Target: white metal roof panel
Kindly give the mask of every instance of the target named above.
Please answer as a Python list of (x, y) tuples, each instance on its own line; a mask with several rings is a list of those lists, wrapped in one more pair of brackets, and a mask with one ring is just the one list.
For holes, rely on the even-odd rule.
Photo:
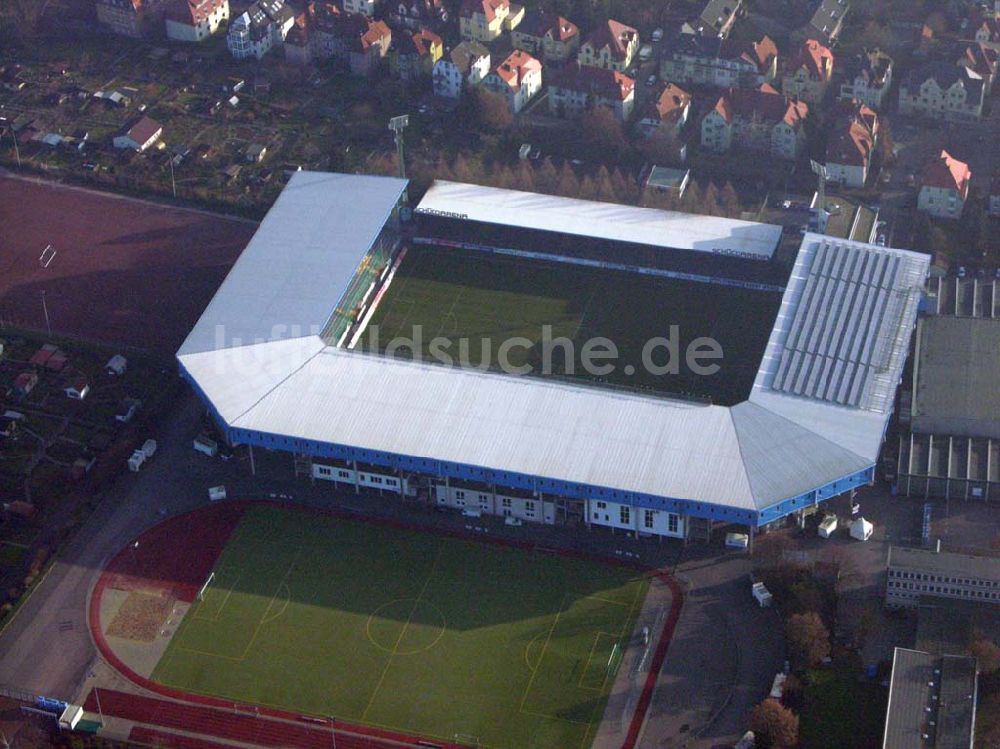
[(179, 351), (183, 354), (318, 333), (332, 313), (361, 260), (379, 234), (407, 184), (404, 179), (301, 171), (295, 172)]
[(284, 382), (236, 420), (232, 426), (422, 458), (426, 458), (661, 496), (699, 499), (706, 502), (751, 509), (755, 506), (728, 409), (529, 378), (457, 369), (440, 365), (393, 359), (328, 347), (291, 373)]
[(417, 213), (438, 214), (483, 222), (669, 248), (728, 254), (744, 254), (764, 259), (771, 258), (780, 240), (782, 228), (776, 225), (613, 204), (444, 181), (434, 181), (416, 209)]

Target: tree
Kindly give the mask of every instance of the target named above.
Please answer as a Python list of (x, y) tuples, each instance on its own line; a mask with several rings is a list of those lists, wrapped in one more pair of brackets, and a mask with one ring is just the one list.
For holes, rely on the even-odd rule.
[(664, 128), (661, 128), (638, 144), (638, 149), (645, 159), (657, 165), (666, 166), (681, 166), (681, 156), (682, 142)]
[(813, 611), (791, 615), (786, 621), (786, 636), (791, 654), (797, 662), (807, 667), (816, 665), (830, 654), (830, 639), (829, 632), (819, 614)]
[(697, 182), (692, 179), (689, 183), (679, 204), (683, 210), (691, 212), (698, 212), (702, 204), (702, 192)]
[(977, 660), (980, 672), (984, 675), (988, 675), (1000, 670), (1000, 649), (992, 640), (980, 633), (976, 632), (969, 647), (971, 653)]
[(598, 189), (596, 184), (590, 176), (585, 176), (581, 182), (579, 191), (577, 197), (587, 200), (595, 200), (597, 197)]
[(611, 175), (606, 166), (601, 165), (594, 178), (597, 188), (597, 200), (604, 202), (617, 202), (618, 200), (612, 180)]
[(535, 172), (535, 182), (538, 191), (548, 194), (555, 194), (559, 180), (559, 173), (555, 166), (548, 156), (543, 161), (541, 167)]
[(555, 190), (555, 194), (567, 197), (574, 197), (578, 196), (580, 189), (580, 183), (568, 161), (564, 162), (559, 174), (559, 178)]
[(799, 719), (792, 711), (773, 699), (768, 698), (754, 708), (751, 715), (750, 728), (754, 733), (758, 749), (790, 749), (797, 745), (799, 730)]
[(702, 213), (711, 216), (723, 215), (719, 205), (719, 190), (711, 180), (704, 192), (702, 200)]
[(520, 160), (513, 174), (513, 185), (516, 189), (529, 192), (536, 192), (536, 187), (535, 170), (527, 160)]
[(513, 117), (507, 102), (503, 97), (480, 86), (474, 90), (476, 118), (481, 127), (487, 130), (502, 131), (509, 129), (513, 123)]
[(599, 106), (583, 115), (578, 121), (578, 144), (581, 153), (592, 154), (601, 161), (617, 161), (627, 145), (621, 125), (613, 111), (609, 107)]
[(724, 212), (724, 215), (731, 218), (739, 218), (742, 211), (742, 205), (739, 196), (731, 182), (726, 182), (720, 195), (720, 204)]

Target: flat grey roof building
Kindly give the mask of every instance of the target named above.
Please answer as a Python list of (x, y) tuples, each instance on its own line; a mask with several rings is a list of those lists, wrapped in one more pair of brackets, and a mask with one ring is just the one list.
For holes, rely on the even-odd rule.
[(894, 657), (883, 745), (883, 749), (969, 749), (973, 746), (975, 715), (977, 696), (977, 669), (975, 658), (955, 655), (936, 656), (929, 653), (896, 647)]
[(916, 433), (951, 435), (1000, 439), (1000, 388), (997, 383), (997, 375), (1000, 370), (1000, 319), (934, 316), (922, 319), (919, 324), (911, 427)]

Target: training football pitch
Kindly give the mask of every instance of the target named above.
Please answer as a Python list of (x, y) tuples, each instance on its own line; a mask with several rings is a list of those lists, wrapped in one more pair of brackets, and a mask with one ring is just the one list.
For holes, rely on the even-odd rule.
[(216, 564), (215, 575), (201, 599), (192, 605), (152, 675), (154, 681), (182, 690), (450, 741), (456, 740), (498, 749), (557, 749), (586, 747), (594, 738), (623, 649), (630, 637), (649, 584), (642, 574), (627, 568), (560, 556), (268, 506), (248, 509)]
[[(409, 357), (415, 347), (424, 359), (440, 359), (430, 343), (437, 337), (451, 342), (445, 351), (452, 363), (465, 361), (473, 366), (500, 370), (499, 350), (503, 341), (521, 337), (531, 344), (509, 348), (508, 360), (513, 367), (529, 367), (532, 375), (547, 375), (663, 393), (689, 395), (727, 406), (743, 401), (749, 393), (781, 301), (781, 294), (722, 285), (449, 248), (419, 245), (411, 246), (361, 338), (360, 347), (384, 353), (392, 341), (413, 340), (416, 344), (399, 346), (393, 355)], [(680, 372), (656, 374), (643, 365), (643, 348), (650, 339), (669, 336), (671, 326), (678, 326)], [(722, 347), (723, 359), (705, 361), (721, 368), (709, 377), (694, 373), (683, 363), (686, 346), (699, 337), (713, 337)], [(599, 337), (612, 341), (619, 355), (612, 372), (596, 375), (580, 367), (584, 342)], [(575, 354), (568, 365), (564, 349), (553, 348), (547, 367), (542, 344), (544, 326), (550, 326), (550, 338), (565, 337), (574, 342)], [(653, 356), (654, 363), (666, 364), (667, 353), (661, 347)]]

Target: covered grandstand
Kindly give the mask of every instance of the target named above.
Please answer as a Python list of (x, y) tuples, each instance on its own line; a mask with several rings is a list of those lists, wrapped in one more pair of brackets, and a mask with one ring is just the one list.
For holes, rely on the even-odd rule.
[[(311, 466), (310, 475), (352, 486), (387, 486), (404, 495), (422, 495), (440, 504), (540, 522), (579, 522), (662, 536), (686, 537), (694, 526), (719, 521), (757, 528), (871, 481), (907, 352), (930, 259), (920, 254), (805, 234), (748, 398), (733, 405), (706, 405), (664, 397), (382, 356), (338, 346), (344, 336), (323, 334), (345, 311), (344, 288), (360, 288), (360, 308), (392, 263), (373, 251), (383, 240), (405, 186), (402, 181), (375, 177), (297, 173), (177, 355), (182, 369), (231, 443), (287, 451)], [(646, 223), (667, 226), (674, 250), (768, 265), (773, 227), (641, 209)], [(463, 201), (450, 203), (433, 188), (416, 212), (473, 217), (472, 203), (490, 202), (486, 189), (462, 184)], [(603, 231), (592, 217), (638, 209), (582, 203), (574, 232)], [(505, 209), (498, 217), (545, 229), (543, 209), (526, 217)], [(569, 203), (553, 211), (553, 231), (566, 233)], [(469, 243), (478, 242), (481, 220), (467, 225)], [(748, 253), (765, 259), (749, 261), (738, 255), (742, 236)], [(357, 268), (373, 282), (358, 284)], [(662, 246), (654, 251), (667, 258), (672, 250)], [(219, 325), (240, 335), (218, 335)]]

